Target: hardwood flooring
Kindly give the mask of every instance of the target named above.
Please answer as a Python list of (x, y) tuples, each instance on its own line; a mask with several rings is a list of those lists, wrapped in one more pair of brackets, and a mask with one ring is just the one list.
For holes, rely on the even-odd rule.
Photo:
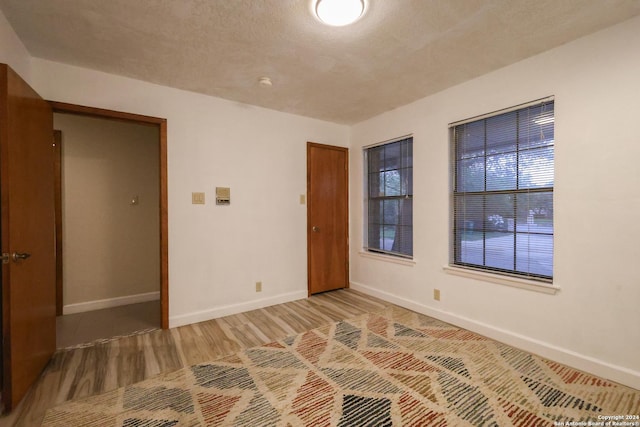
[(322, 326), (334, 322), (370, 312), (378, 312), (393, 304), (347, 289), (312, 296), (309, 298), (181, 327), (121, 338), (106, 342), (100, 342), (87, 347), (58, 351), (53, 357), (22, 403), (10, 414), (0, 419), (0, 426), (32, 426), (40, 424), (47, 409), (69, 400), (91, 396), (144, 380), (150, 377), (231, 354), (243, 349), (259, 345)]

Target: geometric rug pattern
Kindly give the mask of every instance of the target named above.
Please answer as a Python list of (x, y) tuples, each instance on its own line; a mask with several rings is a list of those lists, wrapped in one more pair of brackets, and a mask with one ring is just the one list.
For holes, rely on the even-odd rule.
[(586, 425), (602, 420), (597, 416), (640, 414), (640, 392), (544, 359), (473, 333), (416, 313), (391, 308), (384, 313), (368, 314), (329, 325), (213, 361), (192, 366), (100, 395), (66, 403), (48, 410), (43, 426), (145, 427), (196, 426), (529, 426)]

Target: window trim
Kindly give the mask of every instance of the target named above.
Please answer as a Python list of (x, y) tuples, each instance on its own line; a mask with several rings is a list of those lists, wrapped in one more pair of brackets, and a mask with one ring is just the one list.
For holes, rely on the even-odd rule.
[[(548, 103), (555, 103), (555, 96), (551, 95), (543, 98), (472, 117), (449, 123), (450, 173), (450, 186), (449, 190), (450, 198), (450, 237), (449, 263), (443, 268), (447, 273), (465, 277), (469, 277), (526, 289), (555, 294), (559, 288), (554, 285), (553, 269), (551, 277), (529, 274), (520, 274), (514, 271), (455, 262), (456, 231), (454, 214), (456, 197), (456, 181), (457, 177), (455, 165), (456, 159), (455, 130), (457, 126), (479, 121), (511, 112), (525, 109), (529, 107), (537, 106)], [(544, 192), (550, 192), (553, 198), (555, 186), (555, 181), (552, 187), (545, 187), (523, 190), (518, 189), (512, 190), (504, 190), (498, 191), (510, 194)], [(486, 189), (482, 192), (477, 193), (481, 195), (487, 193)], [(555, 229), (552, 235), (555, 243)], [(490, 191), (491, 194), (497, 194), (497, 191)]]
[(454, 122), (449, 123), (448, 126), (449, 129), (453, 129), (457, 126), (472, 122), (477, 121), (518, 110), (533, 106), (540, 105), (540, 104), (554, 102), (556, 97), (552, 95), (550, 96), (544, 97), (536, 100), (524, 103), (487, 113), (479, 115), (464, 119)]
[[(364, 196), (363, 205), (363, 238), (362, 255), (370, 255), (370, 258), (375, 258), (379, 259), (386, 258), (393, 260), (405, 261), (410, 263), (414, 260), (413, 249), (413, 243), (411, 250), (411, 255), (369, 247), (368, 243), (369, 235), (369, 202), (370, 198), (369, 179), (369, 168), (368, 151), (374, 148), (406, 140), (411, 138), (412, 154), (411, 173), (413, 179), (413, 134), (407, 134), (402, 136), (371, 144), (362, 147), (363, 159), (363, 192)], [(413, 190), (411, 195), (399, 196), (389, 196), (388, 199), (401, 199), (408, 198), (413, 200)], [(411, 223), (411, 232), (413, 236), (413, 217)]]
[(557, 285), (523, 277), (518, 277), (511, 275), (497, 273), (489, 270), (483, 270), (471, 267), (450, 264), (443, 267), (444, 272), (452, 275), (508, 286), (552, 295), (557, 293), (561, 289)]
[(415, 266), (417, 262), (415, 258), (402, 257), (385, 253), (383, 253), (368, 251), (363, 248), (363, 250), (358, 252), (359, 256), (366, 258), (397, 264), (411, 267)]

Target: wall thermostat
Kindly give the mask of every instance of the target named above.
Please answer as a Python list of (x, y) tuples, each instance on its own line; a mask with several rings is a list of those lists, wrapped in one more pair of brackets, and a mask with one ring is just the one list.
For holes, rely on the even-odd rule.
[(230, 188), (226, 187), (216, 187), (216, 204), (219, 205), (229, 205), (230, 203)]

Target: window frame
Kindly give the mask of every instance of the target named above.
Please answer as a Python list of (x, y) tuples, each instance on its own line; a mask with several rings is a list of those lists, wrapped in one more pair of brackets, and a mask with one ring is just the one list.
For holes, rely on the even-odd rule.
[[(371, 254), (377, 256), (388, 256), (396, 259), (413, 260), (413, 147), (413, 134), (403, 136), (363, 147), (364, 197), (363, 208), (364, 206), (363, 250), (365, 254)], [(400, 211), (396, 215), (395, 224), (387, 224), (383, 222), (379, 224), (378, 232), (386, 227), (396, 226), (410, 229), (410, 253), (403, 251), (395, 251), (370, 246), (369, 241), (371, 233), (370, 227), (372, 223), (371, 218), (371, 209), (370, 202), (373, 200), (380, 202), (396, 200), (402, 200), (405, 199), (411, 200), (411, 206), (410, 225), (400, 224)], [(407, 142), (410, 148), (410, 164), (404, 167), (402, 161), (406, 158), (402, 154), (402, 145), (400, 145), (400, 153), (397, 167), (393, 169), (385, 169), (377, 171), (380, 174), (384, 174), (394, 171), (398, 171), (400, 183), (400, 194), (396, 195), (371, 196), (371, 191), (370, 166), (369, 157), (372, 150), (390, 146), (396, 143), (402, 143)], [(402, 184), (403, 175), (402, 170), (406, 173), (411, 173), (407, 178), (407, 183)], [(398, 243), (402, 246), (407, 243), (402, 242)], [(384, 230), (382, 232), (382, 239), (384, 239)], [(406, 187), (406, 192), (403, 191), (403, 187)]]
[[(526, 280), (531, 280), (541, 283), (553, 284), (555, 233), (553, 213), (555, 178), (549, 186), (519, 188), (519, 176), (522, 170), (518, 160), (521, 153), (538, 149), (551, 147), (553, 157), (551, 171), (555, 176), (555, 97), (551, 96), (449, 124), (449, 136), (451, 153), (450, 172), (450, 196), (451, 200), (450, 213), (451, 231), (449, 268), (454, 269), (461, 269), (484, 274), (493, 274)], [(482, 122), (495, 117), (506, 116), (510, 113), (516, 112), (516, 127), (520, 121), (519, 113), (534, 107), (546, 106), (553, 105), (553, 118), (551, 122), (554, 130), (553, 142), (539, 147), (520, 148), (520, 140), (519, 129), (516, 137), (514, 154), (516, 159), (516, 187), (512, 189), (503, 188), (487, 190), (487, 170), (483, 169), (484, 185), (481, 191), (464, 188), (460, 191), (458, 185), (462, 178), (458, 173), (458, 163), (465, 160), (464, 156), (459, 157), (456, 135), (456, 129), (460, 126)], [(514, 235), (513, 258), (513, 269), (498, 268), (486, 265), (487, 241), (487, 219), (483, 213), (482, 237), (483, 245), (482, 249), (483, 265), (471, 262), (465, 262), (461, 259), (462, 241), (458, 242), (458, 233), (465, 233), (465, 226), (458, 226), (456, 208), (459, 199), (471, 200), (469, 196), (482, 198), (483, 210), (489, 196), (495, 195), (509, 195), (514, 197), (514, 207), (513, 230), (507, 230)], [(551, 232), (544, 233), (526, 232), (519, 232), (515, 215), (518, 195), (544, 194), (549, 193), (551, 197)], [(550, 256), (550, 275), (534, 273), (517, 269), (517, 257), (519, 253), (516, 242), (518, 234), (543, 234), (551, 237)], [(484, 143), (482, 156), (485, 160), (485, 168), (487, 158), (495, 155), (495, 153), (489, 154), (485, 127)], [(526, 256), (530, 256), (528, 249)]]

